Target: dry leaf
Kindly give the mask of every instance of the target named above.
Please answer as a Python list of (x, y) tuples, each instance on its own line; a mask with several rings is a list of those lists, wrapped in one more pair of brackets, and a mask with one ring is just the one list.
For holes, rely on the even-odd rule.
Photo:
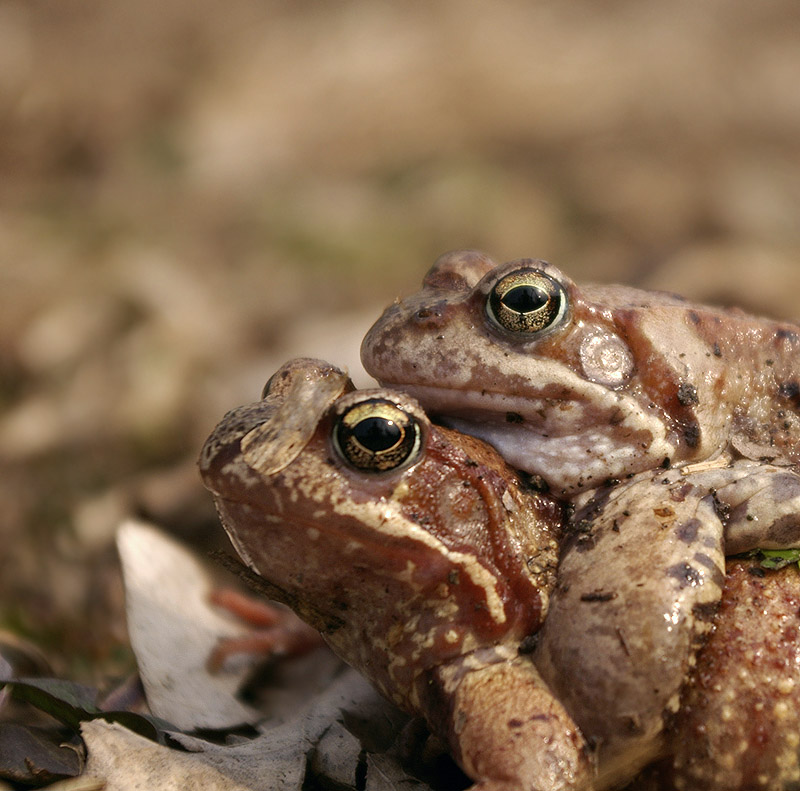
[(226, 668), (213, 675), (206, 670), (206, 660), (220, 637), (246, 634), (246, 628), (214, 610), (207, 602), (212, 584), (203, 567), (185, 548), (152, 526), (129, 520), (120, 527), (117, 541), (123, 567), (127, 601), (128, 627), (132, 646), (136, 655), (149, 706), (156, 715), (173, 723), (181, 729), (208, 728), (221, 729), (258, 719), (257, 713), (237, 700), (235, 694), (248, 668), (242, 665), (236, 671)]
[(187, 788), (201, 788), (205, 791), (249, 791), (247, 787), (233, 781), (218, 770), (197, 758), (194, 753), (184, 753), (164, 747), (135, 734), (119, 725), (95, 720), (83, 724), (81, 731), (88, 750), (87, 775), (104, 779), (106, 791), (140, 791), (147, 788), (163, 791), (183, 791)]
[(14, 782), (38, 786), (63, 778), (79, 774), (82, 766), (82, 757), (76, 746), (62, 745), (54, 732), (10, 722), (0, 723), (0, 777)]

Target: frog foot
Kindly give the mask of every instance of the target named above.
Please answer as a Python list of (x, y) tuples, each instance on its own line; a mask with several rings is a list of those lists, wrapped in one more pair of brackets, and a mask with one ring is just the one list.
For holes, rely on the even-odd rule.
[(212, 592), (210, 597), (211, 603), (231, 613), (239, 619), (254, 627), (252, 633), (241, 636), (221, 638), (207, 659), (207, 667), (211, 673), (219, 672), (229, 657), (239, 654), (246, 654), (268, 658), (278, 656), (296, 657), (301, 656), (317, 647), (323, 642), (320, 634), (289, 610), (255, 598), (229, 588), (222, 588)]

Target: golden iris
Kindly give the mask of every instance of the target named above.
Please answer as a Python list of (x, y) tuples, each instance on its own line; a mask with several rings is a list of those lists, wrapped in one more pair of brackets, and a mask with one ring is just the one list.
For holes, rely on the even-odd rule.
[(386, 399), (374, 398), (354, 405), (337, 418), (333, 431), (334, 445), (342, 458), (351, 466), (364, 472), (382, 472), (394, 470), (414, 459), (421, 446), (421, 430), (418, 422), (414, 417)]
[(496, 324), (507, 331), (531, 335), (543, 333), (557, 326), (565, 314), (567, 305), (566, 295), (560, 284), (540, 270), (525, 268), (510, 273), (499, 280), (494, 286), (489, 294), (487, 302), (487, 313)]

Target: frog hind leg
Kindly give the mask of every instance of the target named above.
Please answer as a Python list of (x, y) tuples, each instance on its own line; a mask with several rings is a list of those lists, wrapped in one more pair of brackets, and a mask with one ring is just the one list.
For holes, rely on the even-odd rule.
[(321, 634), (303, 621), (291, 610), (228, 588), (221, 588), (211, 592), (211, 602), (254, 627), (253, 631), (242, 636), (220, 638), (207, 660), (206, 665), (211, 673), (219, 672), (229, 657), (240, 654), (262, 658), (281, 657), (299, 657), (322, 645), (323, 641)]
[(734, 559), (728, 563), (728, 575), (715, 629), (698, 657), (698, 662), (683, 697), (683, 706), (673, 725), (672, 787), (710, 791), (728, 791), (732, 789), (796, 789), (800, 780), (800, 756), (797, 748), (800, 741), (800, 647), (797, 636), (800, 625), (800, 573), (795, 566), (768, 572), (765, 577), (751, 575), (751, 561)]

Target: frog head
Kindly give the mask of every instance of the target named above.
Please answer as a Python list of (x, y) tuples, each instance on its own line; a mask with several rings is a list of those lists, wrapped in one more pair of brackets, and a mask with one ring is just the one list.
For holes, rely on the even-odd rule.
[(414, 709), (417, 681), (426, 670), (480, 647), (520, 641), (540, 626), (554, 580), (560, 509), (551, 499), (531, 490), (484, 442), (432, 424), (414, 398), (385, 388), (357, 391), (344, 373), (322, 361), (299, 359), (286, 364), (270, 379), (261, 401), (228, 412), (204, 445), (199, 464), (205, 485), (213, 492), (221, 519), (239, 554), (254, 571), (289, 595), (302, 616), (305, 604), (322, 613), (322, 632), (337, 653), (367, 675), (396, 703)]
[(500, 265), (476, 251), (459, 251), (443, 255), (426, 275), (421, 291), (390, 306), (367, 334), (362, 345), (362, 360), (367, 370), (385, 386), (399, 388), (417, 398), (429, 413), (492, 443), (513, 466), (543, 476), (560, 496), (600, 485), (605, 480), (680, 461), (708, 457), (718, 449), (730, 423), (731, 409), (720, 408), (719, 385), (724, 366), (708, 336), (700, 336), (690, 303), (677, 296), (619, 286), (579, 287), (554, 265), (536, 259), (521, 259)]

